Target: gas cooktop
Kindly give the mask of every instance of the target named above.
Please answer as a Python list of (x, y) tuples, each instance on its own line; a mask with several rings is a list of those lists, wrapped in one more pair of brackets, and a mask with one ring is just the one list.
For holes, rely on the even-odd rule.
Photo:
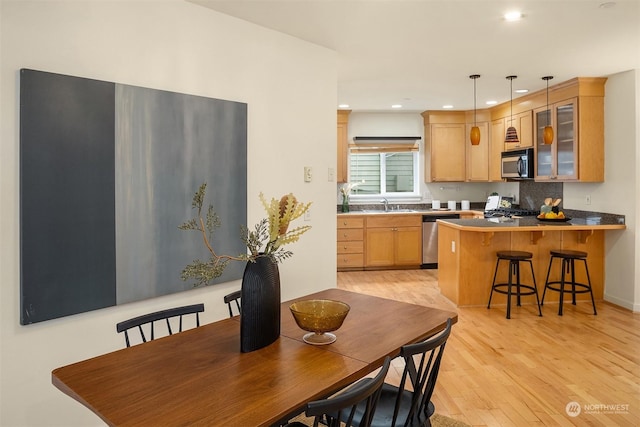
[(512, 217), (516, 216), (520, 217), (529, 216), (537, 216), (540, 211), (521, 208), (507, 208), (502, 207), (483, 212), (485, 218), (502, 217)]

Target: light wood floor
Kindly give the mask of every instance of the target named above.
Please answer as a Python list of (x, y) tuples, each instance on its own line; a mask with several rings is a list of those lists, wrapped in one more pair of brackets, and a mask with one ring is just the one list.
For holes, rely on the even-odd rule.
[[(557, 304), (543, 306), (543, 317), (538, 317), (535, 305), (512, 306), (511, 320), (505, 318), (505, 306), (457, 308), (439, 293), (436, 270), (371, 271), (338, 272), (338, 287), (345, 289), (407, 302), (457, 311), (459, 318), (448, 341), (433, 400), (436, 412), (477, 426), (640, 426), (640, 315), (597, 300), (598, 316), (592, 315), (591, 303), (565, 304), (564, 316), (557, 316)], [(580, 413), (572, 418), (567, 413), (567, 406), (577, 402)], [(395, 372), (388, 377), (389, 382), (397, 381), (397, 372), (402, 370), (401, 362), (394, 361)]]

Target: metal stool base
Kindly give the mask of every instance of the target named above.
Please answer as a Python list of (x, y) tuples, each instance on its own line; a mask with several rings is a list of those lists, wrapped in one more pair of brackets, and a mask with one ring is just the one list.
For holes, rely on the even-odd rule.
[[(572, 305), (576, 305), (576, 294), (589, 293), (591, 297), (594, 315), (597, 315), (596, 307), (591, 285), (590, 277), (586, 260), (586, 253), (575, 251), (566, 251), (566, 255), (563, 251), (551, 251), (551, 256), (547, 273), (541, 304), (543, 305), (547, 289), (560, 293), (558, 315), (563, 316), (564, 294), (567, 293), (572, 295)], [(588, 282), (587, 284), (576, 282), (575, 275), (575, 260), (583, 261)], [(561, 280), (557, 281), (549, 281), (549, 277), (553, 262), (556, 258), (562, 261)], [(566, 275), (570, 273), (570, 280), (565, 280)]]
[[(521, 296), (535, 295), (539, 316), (542, 316), (541, 305), (538, 295), (536, 281), (532, 263), (530, 259), (525, 259), (523, 252), (514, 251), (509, 256), (510, 252), (499, 252), (494, 274), (490, 296), (487, 307), (489, 310), (492, 297), (494, 292), (507, 295), (507, 307), (506, 318), (511, 319), (511, 300), (512, 296), (516, 296), (516, 300), (517, 306), (521, 306)], [(520, 262), (528, 262), (530, 266), (533, 281), (533, 285), (520, 283)], [(500, 263), (500, 261), (509, 261), (509, 270), (508, 283), (495, 283)], [(515, 292), (512, 290), (515, 286)], [(516, 280), (513, 281), (514, 275)]]

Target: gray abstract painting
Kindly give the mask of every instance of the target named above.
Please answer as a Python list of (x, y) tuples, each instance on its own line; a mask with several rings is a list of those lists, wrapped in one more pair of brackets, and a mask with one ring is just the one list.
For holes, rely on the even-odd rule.
[[(31, 70), (21, 70), (21, 313), (21, 322), (25, 324), (191, 289), (194, 284), (180, 280), (181, 270), (194, 259), (207, 260), (208, 254), (197, 232), (179, 230), (178, 226), (196, 215), (191, 205), (194, 193), (202, 183), (207, 183), (207, 203), (213, 205), (221, 221), (212, 242), (219, 253), (235, 255), (247, 252), (240, 238), (240, 227), (246, 224), (247, 105), (243, 103), (125, 85)], [(241, 279), (244, 263), (232, 262), (214, 283)], [(42, 207), (51, 213), (43, 225)]]

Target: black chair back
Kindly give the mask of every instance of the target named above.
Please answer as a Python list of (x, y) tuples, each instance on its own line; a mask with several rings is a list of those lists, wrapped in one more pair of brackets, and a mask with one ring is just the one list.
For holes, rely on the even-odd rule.
[(146, 328), (149, 332), (150, 340), (155, 339), (155, 333), (154, 322), (161, 320), (165, 320), (168, 334), (172, 336), (173, 332), (170, 321), (171, 318), (179, 317), (179, 321), (178, 332), (182, 332), (183, 328), (183, 316), (193, 314), (195, 314), (196, 322), (196, 327), (200, 327), (199, 313), (204, 312), (204, 304), (195, 304), (193, 305), (183, 306), (159, 311), (143, 315), (117, 323), (116, 328), (118, 333), (124, 332), (125, 336), (126, 346), (130, 348), (130, 343), (129, 330), (133, 328), (138, 328), (142, 342), (147, 342), (147, 338), (143, 326), (147, 325)]
[(325, 424), (329, 427), (336, 427), (343, 426), (348, 427), (353, 426), (354, 418), (357, 412), (356, 408), (360, 406), (364, 407), (364, 412), (363, 416), (359, 418), (359, 425), (365, 427), (369, 427), (375, 413), (381, 390), (390, 365), (390, 358), (386, 356), (383, 366), (379, 372), (375, 377), (362, 379), (343, 391), (329, 398), (317, 401), (309, 402), (305, 413), (307, 417), (315, 417), (313, 426), (316, 427), (321, 424)]
[[(445, 329), (437, 335), (420, 342), (403, 346), (400, 353), (404, 360), (405, 364), (399, 387), (396, 387), (386, 384), (383, 387), (379, 410), (373, 425), (398, 426), (430, 426), (429, 418), (434, 413), (435, 408), (431, 400), (435, 387), (446, 343), (451, 333), (452, 321), (448, 319)], [(406, 389), (408, 381), (411, 385), (413, 391)]]
[[(406, 345), (401, 348), (400, 357), (404, 358), (405, 366), (398, 387), (387, 383), (383, 384), (375, 416), (371, 423), (360, 423), (361, 414), (365, 412), (364, 403), (359, 404), (355, 425), (360, 426), (365, 425), (375, 427), (415, 426), (426, 427), (430, 426), (429, 419), (436, 409), (431, 401), (435, 386), (446, 342), (451, 333), (452, 321), (448, 319), (445, 329), (440, 333), (423, 341), (417, 343)], [(411, 387), (407, 388), (410, 383)]]
[(241, 314), (241, 291), (239, 290), (224, 296), (224, 302), (227, 304), (229, 312), (229, 317), (233, 317), (234, 315), (233, 311), (232, 306), (235, 302), (236, 309), (237, 307), (238, 314)]

